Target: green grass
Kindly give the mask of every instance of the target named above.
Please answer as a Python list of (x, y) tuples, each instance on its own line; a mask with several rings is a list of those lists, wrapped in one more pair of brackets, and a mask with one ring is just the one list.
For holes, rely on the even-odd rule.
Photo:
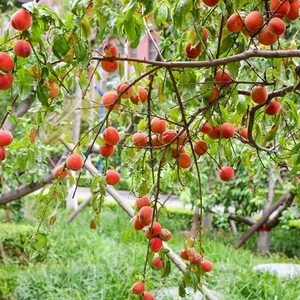
[[(48, 235), (50, 243), (50, 247), (46, 260), (42, 262), (33, 262), (23, 265), (10, 263), (0, 265), (0, 299), (31, 300), (65, 299), (63, 300), (86, 299), (91, 300), (134, 299), (129, 290), (137, 275), (142, 273), (144, 265), (147, 243), (142, 233), (133, 231), (127, 215), (119, 208), (108, 206), (102, 212), (102, 226), (100, 232), (89, 229), (90, 217), (87, 210), (80, 215), (69, 225), (65, 224), (66, 213), (60, 214), (57, 221)], [(207, 279), (208, 287), (222, 294), (222, 299), (239, 300), (249, 299), (254, 300), (296, 300), (300, 299), (299, 293), (300, 279), (284, 280), (271, 275), (251, 272), (252, 267), (258, 263), (277, 262), (300, 262), (296, 259), (288, 259), (283, 256), (261, 257), (248, 250), (233, 250), (231, 244), (224, 242), (224, 237), (212, 234), (204, 235), (205, 256), (214, 262), (214, 269)], [(169, 243), (174, 251), (179, 252), (186, 237), (180, 231), (189, 228), (190, 214), (182, 216), (173, 211), (169, 216), (162, 216), (162, 224), (173, 232), (173, 237)], [(150, 290), (166, 286), (177, 286), (181, 278), (181, 274), (173, 265), (171, 275), (165, 280), (160, 280), (160, 273), (148, 268), (149, 274), (147, 285)]]

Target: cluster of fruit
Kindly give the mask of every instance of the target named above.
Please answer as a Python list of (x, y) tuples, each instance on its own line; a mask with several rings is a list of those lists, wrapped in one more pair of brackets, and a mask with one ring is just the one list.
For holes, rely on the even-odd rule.
[(227, 29), (231, 32), (235, 33), (242, 32), (247, 36), (251, 36), (252, 37), (257, 36), (259, 42), (263, 45), (268, 46), (273, 45), (277, 41), (280, 36), (284, 35), (286, 28), (286, 23), (281, 19), (285, 18), (290, 21), (296, 20), (299, 16), (300, 3), (299, 0), (271, 0), (269, 4), (269, 13), (265, 16), (259, 11), (253, 11), (245, 16), (239, 15), (238, 13), (234, 13), (228, 18), (227, 23)]
[[(13, 74), (13, 70), (15, 65), (13, 58), (6, 52), (0, 52), (0, 90), (7, 90), (11, 88), (14, 80)], [(21, 8), (14, 13), (11, 17), (10, 22), (11, 27), (19, 32), (23, 32), (29, 30), (33, 22), (31, 14), (26, 9)], [(13, 52), (17, 57), (26, 58), (30, 56), (32, 51), (32, 46), (29, 40), (21, 39), (16, 40), (13, 46)], [(56, 82), (49, 80), (47, 80), (43, 83), (48, 90), (48, 94), (49, 98), (54, 98), (58, 96), (60, 92), (60, 89)], [(24, 36), (21, 33), (20, 37)]]
[(194, 266), (200, 265), (203, 272), (210, 272), (213, 268), (213, 264), (211, 261), (204, 259), (200, 253), (198, 253), (194, 247), (187, 247), (187, 249), (183, 250), (180, 251), (180, 257), (184, 260), (189, 261), (191, 265), (196, 265)]
[[(163, 258), (158, 254), (163, 247), (163, 242), (169, 241), (172, 236), (171, 232), (167, 229), (163, 228), (161, 224), (153, 219), (156, 210), (151, 207), (151, 202), (150, 198), (146, 195), (143, 196), (138, 198), (137, 197), (136, 202), (137, 213), (133, 219), (133, 228), (136, 230), (144, 230), (147, 240), (148, 238), (149, 250), (156, 254), (151, 262), (151, 266), (153, 269), (160, 270), (164, 268), (164, 262)], [(143, 281), (137, 281), (132, 287), (132, 292), (138, 295), (142, 295), (142, 299), (154, 299), (153, 293), (149, 292), (145, 292), (145, 285)]]

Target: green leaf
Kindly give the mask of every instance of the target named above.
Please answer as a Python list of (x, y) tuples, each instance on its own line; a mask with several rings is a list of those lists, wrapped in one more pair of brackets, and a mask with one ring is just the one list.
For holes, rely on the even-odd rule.
[(61, 34), (57, 34), (54, 38), (52, 49), (53, 53), (59, 58), (61, 59), (62, 58), (67, 54), (70, 48), (68, 44), (67, 40), (64, 34), (60, 33)]
[(179, 0), (176, 5), (174, 10), (173, 17), (174, 26), (178, 28), (184, 27), (184, 25), (186, 21), (187, 16), (185, 16), (189, 13), (193, 6), (193, 1), (191, 0)]
[(168, 23), (167, 22), (169, 11), (168, 6), (166, 4), (162, 4), (157, 10), (157, 12), (155, 16), (155, 19), (158, 26)]
[(40, 101), (42, 105), (48, 107), (50, 106), (48, 102), (48, 98), (47, 91), (45, 86), (41, 84), (38, 84), (37, 89), (37, 97), (39, 101)]
[(87, 49), (86, 45), (82, 42), (78, 42), (80, 43), (76, 43), (75, 46), (74, 51), (75, 49), (75, 56), (77, 60), (81, 62), (82, 61), (86, 58), (87, 54)]
[(47, 238), (44, 234), (38, 233), (36, 233), (31, 236), (25, 244), (24, 246), (24, 250), (26, 254), (31, 258), (29, 259), (33, 259), (37, 257), (42, 254), (46, 253), (48, 250), (48, 245)]

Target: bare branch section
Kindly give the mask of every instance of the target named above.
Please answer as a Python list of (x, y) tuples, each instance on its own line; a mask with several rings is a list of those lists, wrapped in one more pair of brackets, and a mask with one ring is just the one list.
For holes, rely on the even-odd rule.
[(52, 182), (54, 178), (54, 174), (55, 173), (51, 172), (42, 177), (40, 181), (27, 184), (20, 187), (16, 188), (1, 195), (0, 196), (0, 205), (8, 203), (18, 199), (31, 193), (39, 189)]
[[(107, 189), (107, 191), (130, 217), (133, 218), (135, 213), (134, 210), (127, 201), (124, 200), (118, 192), (113, 186), (107, 185), (106, 191)], [(187, 269), (186, 270), (186, 265), (170, 247), (165, 243), (164, 244), (164, 248), (169, 251), (168, 252), (167, 254), (170, 259), (178, 268), (181, 272), (186, 273)], [(201, 292), (205, 295), (208, 300), (218, 300), (216, 296), (204, 285), (203, 284), (200, 288)], [(90, 161), (86, 161), (84, 166), (91, 174), (96, 175), (101, 175), (101, 174)], [(66, 146), (68, 150), (70, 150), (74, 149), (74, 144), (65, 143), (61, 138), (62, 143)]]
[(271, 59), (272, 58), (285, 58), (300, 57), (300, 50), (280, 50), (276, 51), (268, 50), (259, 50), (255, 49), (253, 50), (248, 50), (236, 55), (231, 56), (224, 58), (220, 58), (207, 61), (191, 61), (169, 62), (159, 61), (142, 59), (122, 57), (114, 57), (110, 58), (104, 57), (98, 57), (96, 56), (92, 57), (92, 60), (113, 60), (128, 61), (142, 63), (160, 67), (169, 68), (204, 68), (221, 66), (226, 64), (245, 60), (256, 57), (259, 58)]
[(285, 193), (285, 194), (281, 196), (277, 202), (270, 206), (268, 210), (264, 213), (260, 220), (259, 220), (249, 228), (247, 232), (240, 238), (234, 246), (235, 250), (241, 247), (255, 231), (259, 229), (268, 219), (273, 212), (275, 211), (282, 205), (286, 202), (293, 201), (295, 194), (290, 191), (289, 191)]
[(230, 213), (228, 217), (231, 221), (232, 220), (239, 222), (242, 222), (250, 226), (254, 225), (255, 223), (255, 219), (254, 221), (251, 217), (247, 217), (239, 216), (233, 213), (231, 213), (231, 215)]
[(272, 216), (266, 223), (266, 227), (271, 228), (273, 228), (279, 224), (279, 219), (284, 211), (289, 208), (292, 204), (294, 199), (294, 197), (289, 197), (291, 198), (287, 198), (285, 202), (277, 209), (274, 212)]

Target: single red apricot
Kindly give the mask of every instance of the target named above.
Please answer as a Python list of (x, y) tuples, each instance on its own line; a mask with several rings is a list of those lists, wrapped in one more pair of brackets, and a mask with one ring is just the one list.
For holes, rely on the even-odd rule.
[(266, 105), (265, 109), (265, 113), (269, 115), (275, 115), (279, 113), (281, 109), (281, 103), (277, 100), (272, 100)]
[(55, 168), (54, 173), (54, 177), (58, 179), (62, 179), (65, 178), (68, 174), (68, 170), (64, 167), (66, 166), (59, 166)]
[(18, 10), (11, 16), (10, 22), (11, 20), (11, 26), (15, 29), (19, 31), (23, 31), (27, 30), (31, 27), (32, 23), (32, 17), (29, 11), (26, 10), (22, 8)]
[(153, 208), (149, 206), (145, 206), (141, 207), (138, 213), (140, 221), (144, 226), (147, 226), (151, 224), (153, 215)]
[(113, 145), (109, 145), (107, 144), (99, 147), (99, 151), (100, 155), (104, 157), (108, 157), (112, 155), (113, 155), (114, 151), (114, 147)]
[(154, 237), (159, 235), (161, 233), (162, 227), (160, 223), (156, 221), (154, 222), (153, 222), (152, 226), (149, 226), (150, 233), (154, 236)]
[(103, 138), (106, 144), (112, 146), (116, 145), (119, 141), (120, 139), (120, 135), (118, 131), (118, 130), (111, 126), (108, 126), (103, 132)]
[(118, 95), (115, 91), (109, 91), (105, 93), (104, 93), (102, 97), (102, 103), (105, 108), (109, 110), (115, 110), (119, 109), (120, 105), (120, 101)]
[(296, 1), (290, 1), (290, 9), (287, 15), (286, 16), (287, 19), (291, 21), (292, 21), (296, 20), (299, 16), (300, 6), (300, 1), (298, 0), (294, 0)]
[(0, 161), (2, 161), (6, 159), (7, 155), (6, 149), (4, 147), (0, 146)]
[(280, 18), (278, 17), (275, 17), (271, 18), (267, 26), (270, 33), (276, 36), (280, 36), (284, 33), (286, 29), (286, 25), (284, 21)]
[(208, 134), (209, 138), (214, 139), (219, 139), (220, 135), (220, 128), (218, 126), (214, 126), (212, 129), (212, 131)]
[(213, 86), (210, 97), (208, 98), (208, 102), (210, 103), (218, 99), (219, 95), (219, 91), (217, 87), (215, 86)]
[(115, 170), (107, 170), (106, 173), (106, 180), (107, 184), (111, 185), (115, 185), (115, 184), (119, 183), (120, 179), (120, 174)]
[(228, 87), (232, 84), (232, 80), (230, 76), (230, 74), (228, 70), (224, 69), (225, 70), (218, 70), (215, 75), (215, 84), (219, 86), (224, 88)]
[(155, 257), (152, 261), (152, 265), (155, 269), (160, 270), (164, 267), (164, 265), (163, 260), (159, 257)]
[(60, 89), (57, 83), (53, 81), (49, 80), (50, 81), (45, 81), (45, 85), (48, 89), (49, 90), (48, 95), (48, 97), (52, 99), (57, 97), (59, 95), (60, 91)]
[(188, 256), (188, 251), (186, 250), (181, 250), (179, 254), (180, 257), (184, 260), (188, 260), (189, 259)]
[(142, 296), (142, 300), (155, 300), (155, 299), (154, 295), (150, 292), (149, 291), (145, 291)]
[(13, 136), (11, 132), (7, 130), (2, 130), (1, 128), (0, 133), (0, 146), (7, 146), (11, 144), (13, 140)]
[(209, 36), (209, 32), (207, 28), (204, 26), (202, 26), (202, 33), (203, 41), (206, 42), (207, 42)]
[(167, 129), (169, 130), (165, 130), (162, 134), (162, 138), (161, 136), (163, 144), (166, 144), (171, 142), (177, 135), (177, 131), (173, 129)]
[(161, 228), (161, 231), (159, 235), (159, 238), (163, 241), (168, 241), (170, 240), (172, 236), (171, 232), (167, 229), (163, 228), (162, 230)]
[(30, 56), (31, 52), (31, 46), (29, 42), (25, 40), (19, 40), (14, 44), (14, 48), (13, 48), (16, 55), (21, 57), (26, 58)]
[(233, 124), (227, 122), (222, 124), (221, 123), (220, 130), (220, 134), (222, 138), (229, 138), (233, 137), (235, 132), (235, 128)]
[(150, 241), (149, 243), (149, 247), (152, 252), (159, 252), (161, 249), (163, 245), (163, 243), (161, 239), (157, 237), (153, 237)]
[(241, 136), (245, 139), (248, 139), (248, 129), (246, 128), (240, 128), (238, 132), (240, 136)]
[(144, 225), (140, 222), (139, 215), (136, 215), (133, 219), (133, 226), (135, 230), (142, 230), (144, 227)]
[(202, 270), (205, 272), (210, 272), (213, 268), (213, 263), (211, 261), (207, 260), (202, 260), (201, 263)]
[(243, 27), (244, 27), (244, 23), (241, 17), (238, 13), (233, 13), (228, 19), (226, 24), (228, 31), (235, 33), (242, 31)]
[(106, 43), (103, 49), (104, 53), (106, 57), (117, 57), (119, 52), (118, 51), (118, 46), (116, 44), (109, 42), (107, 43)]
[(12, 58), (5, 52), (0, 52), (0, 70), (4, 72), (10, 72), (14, 67), (14, 62)]
[(207, 143), (203, 140), (198, 140), (198, 141), (194, 143), (193, 147), (193, 151), (194, 150), (196, 154), (200, 156), (205, 154), (207, 152), (208, 146), (207, 148)]
[(154, 117), (151, 121), (151, 131), (158, 134), (162, 133), (166, 130), (167, 126), (167, 121), (163, 119), (158, 117)]
[(129, 84), (130, 83), (125, 82), (121, 82), (117, 85), (116, 90), (116, 91), (120, 96), (121, 98), (126, 99), (127, 99), (133, 96), (134, 88), (134, 86)]
[(195, 253), (195, 254), (192, 261), (190, 261), (192, 265), (193, 264), (196, 265), (200, 265), (202, 261), (202, 257), (201, 254), (197, 253)]
[(184, 169), (188, 168), (192, 165), (192, 161), (191, 156), (186, 153), (180, 153), (178, 159), (178, 164), (180, 168), (184, 168)]
[(13, 83), (13, 78), (12, 74), (8, 73), (6, 74), (0, 74), (0, 90), (6, 90), (11, 88)]
[(262, 44), (266, 46), (269, 46), (274, 44), (278, 39), (279, 38), (275, 35), (271, 34), (268, 27), (266, 26), (260, 30), (260, 31), (258, 35), (258, 41)]
[(189, 41), (188, 41), (185, 46), (184, 48), (186, 56), (190, 59), (194, 59), (198, 57), (200, 55), (201, 51), (201, 47), (200, 43), (199, 43), (195, 45), (191, 45), (193, 44)]
[(212, 132), (213, 128), (207, 121), (206, 123), (202, 124), (199, 129), (199, 131), (205, 134), (208, 134)]
[(119, 61), (115, 60), (102, 60), (100, 64), (103, 70), (109, 73), (113, 73), (114, 72), (118, 69), (119, 65)]
[(246, 28), (251, 36), (253, 36), (257, 34), (260, 31), (264, 24), (264, 19), (262, 13), (258, 11), (252, 11), (246, 16), (244, 21), (245, 25)]
[(290, 2), (287, 0), (270, 0), (270, 10), (274, 15), (275, 16), (281, 18), (285, 17), (289, 12), (290, 10)]
[(217, 5), (219, 1), (220, 0), (202, 0), (204, 1), (202, 2), (208, 6), (212, 7)]
[(268, 98), (268, 91), (266, 86), (261, 85), (257, 85), (253, 87), (250, 93), (250, 95), (253, 101), (258, 104), (262, 104), (266, 102)]
[(131, 290), (133, 294), (139, 295), (143, 294), (145, 290), (145, 286), (144, 282), (140, 281), (135, 282), (132, 286), (131, 289)]
[(224, 181), (228, 181), (232, 179), (234, 176), (234, 171), (232, 167), (228, 166), (225, 166), (221, 167), (221, 168), (219, 172), (219, 178)]
[(150, 206), (151, 202), (150, 198), (146, 195), (143, 196), (136, 199), (136, 206), (139, 211), (143, 206)]
[(71, 153), (66, 160), (66, 166), (71, 170), (76, 171), (80, 170), (83, 166), (84, 162), (82, 156), (80, 154), (76, 153)]
[(147, 146), (147, 145), (149, 141), (147, 134), (144, 132), (137, 132), (132, 135), (132, 143), (133, 143), (135, 147), (143, 147)]

